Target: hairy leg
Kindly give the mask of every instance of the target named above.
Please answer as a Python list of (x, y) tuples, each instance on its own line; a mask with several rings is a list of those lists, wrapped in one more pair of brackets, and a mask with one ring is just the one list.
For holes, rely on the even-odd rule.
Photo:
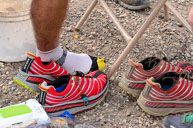
[(59, 44), (58, 41), (60, 30), (61, 27), (66, 15), (68, 3), (69, 0), (33, 0), (31, 10), (31, 15), (34, 28), (36, 41), (37, 45), (36, 56), (40, 57), (42, 62), (49, 62), (52, 60), (56, 61), (57, 63), (70, 73), (74, 72), (75, 71), (80, 71), (86, 74), (90, 71), (94, 70), (103, 69), (105, 65), (104, 59), (94, 58), (86, 54), (77, 54), (72, 52), (64, 51), (63, 50)]
[(42, 51), (47, 51), (51, 50), (55, 48), (59, 45), (58, 42), (58, 41), (60, 30), (61, 27), (66, 15), (68, 3), (68, 0), (33, 0), (32, 3), (31, 8), (31, 12), (32, 22), (34, 27), (35, 35), (37, 46), (38, 49)]
[(189, 13), (189, 17), (188, 20), (192, 28), (193, 31), (193, 5)]

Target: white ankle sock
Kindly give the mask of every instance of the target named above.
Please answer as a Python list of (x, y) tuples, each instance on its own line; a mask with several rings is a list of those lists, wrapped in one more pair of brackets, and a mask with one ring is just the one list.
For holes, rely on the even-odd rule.
[(62, 50), (61, 46), (59, 46), (54, 49), (49, 51), (41, 51), (37, 49), (36, 50), (36, 56), (42, 57), (41, 58), (42, 62), (50, 62), (48, 61), (52, 60), (56, 61), (60, 59), (66, 59), (63, 62), (62, 67), (66, 70), (68, 71), (66, 72), (73, 73), (75, 71), (80, 71), (86, 74), (88, 73), (91, 68), (92, 64), (92, 61), (90, 57), (88, 56), (90, 55), (84, 54), (79, 54), (71, 52), (67, 52), (65, 56), (66, 57), (63, 57), (64, 53), (63, 48)]
[(61, 66), (65, 69), (70, 73), (74, 72), (75, 71), (80, 71), (84, 73), (85, 74), (87, 74), (89, 71), (92, 65), (92, 61), (90, 57), (88, 56), (90, 55), (84, 54), (79, 54), (71, 52), (67, 52), (66, 58), (63, 65)]
[(54, 60), (55, 61), (59, 59), (61, 56), (62, 58), (63, 52), (63, 48), (62, 50), (61, 46), (59, 46), (51, 50), (47, 51), (41, 51), (38, 49), (36, 49), (36, 56), (41, 57), (41, 60), (44, 62), (49, 62), (50, 60)]

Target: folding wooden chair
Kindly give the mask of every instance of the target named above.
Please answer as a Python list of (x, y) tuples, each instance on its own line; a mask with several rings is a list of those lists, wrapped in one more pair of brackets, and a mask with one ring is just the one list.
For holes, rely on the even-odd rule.
[(147, 19), (146, 21), (138, 31), (132, 39), (129, 34), (127, 32), (122, 26), (116, 17), (108, 6), (104, 0), (93, 0), (91, 4), (87, 9), (83, 16), (81, 18), (77, 25), (75, 26), (75, 30), (79, 32), (80, 28), (88, 17), (97, 4), (99, 2), (104, 9), (115, 24), (122, 35), (125, 39), (128, 44), (127, 46), (119, 57), (110, 69), (110, 70), (108, 74), (109, 79), (117, 69), (118, 69), (122, 62), (126, 57), (132, 49), (148, 27), (158, 13), (161, 9), (163, 6), (164, 10), (165, 20), (168, 20), (169, 18), (169, 10), (173, 13), (182, 24), (187, 28), (189, 32), (193, 35), (193, 32), (189, 24), (188, 23), (178, 12), (167, 0), (160, 0), (160, 2), (158, 4)]

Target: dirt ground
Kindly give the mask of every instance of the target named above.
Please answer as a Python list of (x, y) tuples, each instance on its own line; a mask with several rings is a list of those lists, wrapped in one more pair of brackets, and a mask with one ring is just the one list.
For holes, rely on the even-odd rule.
[[(174, 63), (185, 61), (193, 64), (192, 59), (193, 61), (193, 36), (189, 34), (186, 28), (175, 18), (173, 14), (170, 14), (170, 18), (168, 21), (164, 21), (163, 16), (163, 9), (142, 36), (135, 47), (134, 47), (115, 74), (110, 78), (110, 87), (109, 92), (104, 102), (100, 105), (91, 110), (77, 114), (75, 117), (78, 119), (87, 121), (101, 128), (161, 128), (162, 126), (163, 117), (157, 117), (151, 116), (143, 112), (136, 102), (136, 99), (132, 97), (123, 91), (117, 86), (123, 74), (128, 68), (128, 60), (132, 59), (135, 61), (139, 61), (147, 57), (154, 56), (160, 57), (159, 51), (163, 51), (170, 61), (171, 59), (173, 64)], [(101, 5), (97, 5), (95, 9), (91, 14), (89, 18), (82, 27), (79, 33), (72, 32), (74, 27), (81, 17), (89, 4), (90, 4), (92, 0), (71, 0), (68, 13), (67, 19), (64, 25), (63, 25), (60, 37), (60, 44), (69, 51), (81, 53), (87, 53), (96, 56), (104, 57), (107, 62), (107, 66), (104, 72), (108, 73), (109, 69), (127, 45), (127, 43), (123, 38), (117, 28), (105, 12)], [(12, 63), (8, 63), (0, 62), (0, 107), (3, 107), (25, 101), (28, 99), (37, 97), (37, 95), (27, 91), (27, 90), (13, 83), (12, 79), (16, 74), (23, 63), (24, 62)], [(157, 4), (158, 0), (151, 1), (151, 7), (142, 11), (130, 11), (122, 7), (111, 0), (106, 0), (107, 3), (112, 10), (123, 25), (128, 31), (129, 35), (134, 36)], [(189, 9), (190, 9), (193, 4), (193, 0), (170, 0), (171, 4), (181, 13), (183, 17), (187, 19)], [(78, 39), (73, 38), (76, 34), (80, 35)]]

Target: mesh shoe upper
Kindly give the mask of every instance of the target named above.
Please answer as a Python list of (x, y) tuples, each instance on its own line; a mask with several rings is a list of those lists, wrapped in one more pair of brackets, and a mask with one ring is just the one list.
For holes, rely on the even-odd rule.
[[(97, 95), (102, 92), (107, 83), (107, 76), (103, 73), (100, 71), (94, 71), (87, 75), (83, 76), (72, 76), (68, 75), (60, 77), (53, 82), (48, 85), (45, 82), (40, 85), (39, 88), (44, 91), (41, 93), (46, 93), (42, 98), (41, 94), (42, 95), (40, 92), (40, 100), (41, 104), (47, 106), (51, 106), (51, 107), (46, 109), (47, 112), (50, 112), (62, 110), (69, 107), (70, 106), (67, 106), (62, 104), (67, 103), (73, 101), (81, 100), (83, 99), (83, 95), (89, 98), (90, 97)], [(70, 105), (72, 106), (83, 106), (85, 105), (83, 101), (81, 103), (75, 104), (76, 103)], [(88, 102), (88, 104), (90, 104), (97, 101), (97, 99)], [(61, 88), (59, 87), (63, 86), (63, 89), (59, 91), (57, 91), (57, 88)], [(58, 107), (54, 107), (55, 104)]]
[(17, 84), (27, 89), (32, 92), (39, 92), (39, 90), (38, 85), (44, 81), (45, 81), (48, 83), (52, 82), (53, 81), (57, 78), (61, 76), (66, 75), (68, 74), (66, 70), (63, 69), (63, 68), (53, 61), (49, 62), (42, 62), (40, 57), (37, 57), (30, 53), (27, 53), (27, 58), (21, 69), (14, 78), (13, 81)]
[(22, 72), (23, 71), (29, 74), (44, 75), (50, 75), (56, 78), (61, 76), (64, 75), (68, 74), (66, 70), (65, 70), (60, 66), (53, 61), (44, 63), (42, 62), (40, 57), (37, 57), (29, 53), (27, 53), (28, 56), (25, 63), (22, 68)]
[(152, 81), (152, 78), (147, 80), (146, 81), (148, 85), (152, 86), (151, 90), (149, 92), (149, 97), (151, 100), (162, 101), (179, 100), (192, 100), (193, 98), (193, 81), (188, 79), (186, 79), (182, 77), (181, 78), (179, 74), (173, 72), (169, 72), (165, 74), (164, 74), (160, 77)]
[(193, 107), (193, 81), (189, 79), (187, 74), (178, 74), (174, 72), (168, 72), (155, 79), (153, 77), (146, 80), (146, 84), (147, 83), (145, 87), (141, 93), (137, 101), (140, 107), (145, 111), (152, 115), (158, 116), (162, 116), (167, 115), (171, 113), (176, 113), (181, 112), (192, 111)]
[(193, 66), (187, 63), (179, 63), (176, 65), (172, 65), (171, 63), (167, 62), (167, 59), (165, 58), (161, 59), (154, 57), (148, 57), (138, 63), (135, 62), (131, 60), (129, 60), (129, 68), (127, 72), (123, 76), (120, 82), (119, 81), (119, 86), (129, 94), (130, 94), (134, 97), (138, 97), (143, 89), (146, 83), (145, 80), (151, 77), (157, 78), (158, 77), (167, 72), (175, 72), (179, 73), (186, 72), (190, 75), (192, 75), (193, 67)]
[[(128, 76), (129, 80), (134, 81), (144, 81), (149, 78), (152, 77), (156, 78), (157, 77), (161, 75), (166, 72), (181, 72), (183, 71), (180, 67), (176, 66), (173, 65), (163, 59), (161, 60), (155, 57), (150, 57), (148, 58), (147, 58), (138, 63), (136, 63), (131, 60), (129, 60), (130, 66), (131, 66), (129, 70)], [(145, 84), (146, 83), (142, 84), (132, 83), (128, 86), (130, 86), (134, 88), (144, 88)]]

